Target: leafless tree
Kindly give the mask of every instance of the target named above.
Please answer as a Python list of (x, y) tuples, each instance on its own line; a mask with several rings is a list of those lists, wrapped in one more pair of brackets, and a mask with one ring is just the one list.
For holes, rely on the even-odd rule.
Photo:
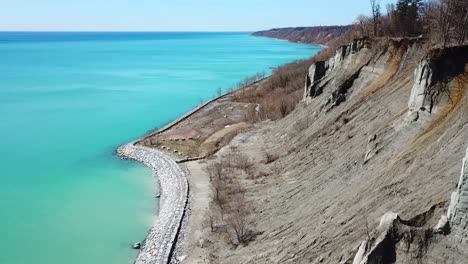
[(451, 24), (450, 13), (453, 8), (452, 5), (453, 1), (447, 0), (432, 0), (427, 3), (425, 7), (424, 13), (424, 17), (427, 29), (430, 37), (435, 44), (439, 44), (443, 47), (446, 47), (450, 40), (451, 32)]
[(227, 219), (227, 223), (231, 228), (234, 234), (236, 239), (239, 244), (246, 242), (246, 235), (248, 231), (248, 223), (249, 225), (248, 219), (249, 211), (248, 211), (243, 192), (238, 192), (232, 199), (230, 203), (230, 214)]
[(451, 12), (451, 22), (453, 25), (454, 36), (457, 43), (459, 44), (463, 44), (468, 36), (468, 0), (450, 0), (452, 9)]
[(210, 176), (211, 183), (213, 187), (215, 196), (215, 200), (219, 205), (221, 200), (221, 196), (220, 194), (224, 184), (223, 183), (223, 164), (220, 162), (214, 162), (208, 167), (208, 171)]
[(380, 0), (370, 0), (371, 9), (372, 13), (373, 27), (373, 32), (374, 36), (378, 36), (378, 31), (379, 21), (381, 16), (380, 9)]
[(427, 33), (433, 42), (433, 44), (439, 45), (443, 47), (453, 43), (462, 44), (465, 42), (468, 34), (468, 1), (464, 0), (431, 0), (425, 4), (424, 13), (424, 18), (426, 30)]
[(355, 25), (359, 32), (360, 30), (361, 36), (359, 37), (367, 37), (371, 35), (372, 29), (372, 19), (366, 16), (362, 15), (359, 15), (355, 24)]

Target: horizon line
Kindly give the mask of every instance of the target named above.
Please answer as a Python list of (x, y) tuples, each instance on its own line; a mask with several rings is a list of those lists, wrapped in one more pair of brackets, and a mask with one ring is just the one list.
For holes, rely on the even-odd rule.
[(241, 30), (237, 31), (231, 30), (222, 31), (218, 30), (211, 30), (213, 31), (207, 30), (172, 30), (174, 31), (166, 30), (153, 31), (151, 30), (127, 30), (129, 31), (123, 30), (0, 30), (0, 32), (5, 33), (223, 33), (227, 32), (240, 33), (249, 33), (259, 31), (257, 30)]
[(192, 33), (205, 32), (231, 32), (250, 33), (260, 31), (266, 31), (275, 29), (288, 28), (306, 28), (317, 27), (340, 26), (349, 26), (349, 24), (341, 24), (343, 25), (335, 24), (331, 25), (323, 24), (325, 25), (319, 24), (321, 25), (296, 26), (279, 26), (268, 28), (259, 29), (239, 30), (104, 30), (93, 30), (95, 29), (87, 30), (75, 29), (53, 30), (55, 29), (50, 30), (34, 29), (30, 30), (24, 29), (0, 29), (0, 32), (25, 32), (32, 33), (37, 32), (42, 33), (64, 32), (91, 33), (95, 32), (102, 33), (112, 32), (129, 33), (167, 33), (178, 32), (187, 33), (194, 32)]

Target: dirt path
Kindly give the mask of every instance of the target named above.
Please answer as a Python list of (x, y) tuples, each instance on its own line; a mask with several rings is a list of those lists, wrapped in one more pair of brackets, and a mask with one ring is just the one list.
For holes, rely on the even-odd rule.
[(190, 175), (188, 179), (191, 190), (191, 194), (190, 198), (192, 203), (190, 220), (186, 231), (187, 235), (186, 246), (184, 254), (188, 257), (181, 263), (189, 263), (200, 264), (208, 262), (208, 253), (209, 253), (204, 245), (205, 241), (202, 239), (205, 237), (204, 233), (209, 231), (208, 222), (209, 204), (211, 192), (210, 186), (209, 177), (203, 169), (202, 161), (195, 161), (186, 163), (187, 168), (190, 170)]

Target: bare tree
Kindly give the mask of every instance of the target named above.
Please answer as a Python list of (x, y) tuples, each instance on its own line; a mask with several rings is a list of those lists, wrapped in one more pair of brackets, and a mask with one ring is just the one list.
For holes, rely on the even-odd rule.
[(468, 1), (464, 0), (432, 0), (425, 4), (424, 16), (426, 31), (433, 42), (442, 46), (443, 48), (452, 43), (463, 44), (468, 36)]
[(285, 117), (289, 112), (289, 105), (286, 100), (286, 98), (285, 100), (284, 98), (280, 100), (279, 109), (281, 117)]
[(248, 230), (248, 216), (249, 214), (245, 200), (243, 192), (238, 192), (232, 199), (230, 203), (230, 209), (231, 211), (229, 216), (227, 219), (228, 224), (232, 229), (236, 239), (239, 244), (246, 242), (246, 237)]
[(432, 0), (427, 3), (425, 7), (424, 14), (427, 30), (431, 39), (433, 40), (434, 44), (439, 44), (443, 47), (446, 47), (450, 40), (451, 31), (450, 14), (452, 7), (452, 1), (448, 0)]
[(453, 26), (453, 30), (455, 41), (459, 44), (463, 44), (468, 36), (468, 1), (464, 0), (450, 0), (451, 12), (450, 10), (451, 17), (450, 19)]
[(361, 15), (357, 17), (357, 21), (355, 23), (356, 27), (361, 34), (360, 38), (361, 37), (369, 37), (372, 31), (372, 19), (366, 16), (362, 15)]
[(213, 187), (215, 196), (215, 200), (220, 207), (221, 207), (220, 200), (221, 202), (221, 196), (220, 194), (224, 184), (223, 183), (223, 164), (219, 162), (214, 162), (208, 167), (208, 171), (210, 176), (211, 183)]
[(396, 8), (395, 4), (391, 3), (386, 5), (387, 16), (386, 14), (387, 19), (386, 30), (388, 35), (395, 35), (395, 31), (396, 31), (395, 27), (396, 23), (395, 24), (396, 16)]
[(373, 26), (373, 32), (374, 36), (378, 36), (378, 28), (381, 15), (380, 10), (380, 0), (370, 0), (372, 14)]

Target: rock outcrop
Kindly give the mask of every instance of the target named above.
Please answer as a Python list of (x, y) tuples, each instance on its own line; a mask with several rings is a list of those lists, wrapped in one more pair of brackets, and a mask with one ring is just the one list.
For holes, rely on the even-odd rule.
[[(421, 39), (364, 40), (361, 45), (358, 41), (340, 49), (329, 59), (312, 65), (306, 80), (303, 102), (292, 112), (282, 119), (262, 124), (233, 139), (232, 146), (253, 158), (269, 143), (268, 152), (277, 155), (278, 159), (271, 163), (251, 166), (254, 173), (269, 172), (254, 180), (244, 180), (248, 186), (246, 195), (256, 209), (255, 216), (256, 225), (260, 233), (248, 246), (216, 251), (221, 263), (299, 263), (354, 264), (419, 263), (425, 264), (448, 263), (465, 263), (468, 256), (468, 245), (457, 236), (465, 218), (457, 216), (467, 208), (460, 198), (466, 194), (464, 183), (457, 192), (448, 218), (449, 197), (460, 177), (460, 158), (465, 155), (468, 139), (468, 78), (462, 69), (468, 62), (468, 49), (457, 48), (425, 54)], [(422, 115), (416, 122), (406, 123), (407, 115), (413, 109)], [(431, 97), (422, 98), (418, 97), (424, 89), (427, 95), (440, 99), (433, 101), (431, 113), (420, 106), (431, 106)], [(387, 213), (379, 225), (379, 220), (388, 211), (397, 213)], [(307, 125), (297, 126), (303, 119)], [(420, 92), (412, 91), (415, 86)]]
[(462, 240), (468, 242), (468, 148), (466, 154), (464, 160), (463, 158), (463, 163), (460, 177), (459, 182), (457, 186), (457, 191), (452, 193), (451, 198), (449, 209), (447, 215), (449, 220), (450, 220), (452, 232), (456, 235)]
[(423, 58), (418, 64), (414, 72), (414, 82), (408, 104), (409, 111), (407, 120), (412, 121), (417, 121), (422, 115), (431, 114), (437, 111), (437, 105), (445, 106), (440, 102), (447, 101), (452, 101), (451, 92), (448, 88), (448, 83), (452, 78), (461, 74), (466, 71), (465, 64), (468, 59), (468, 46), (459, 46), (442, 49), (437, 49), (432, 51)]
[[(359, 58), (355, 58), (360, 51), (366, 47), (367, 39), (359, 39), (353, 41), (351, 44), (342, 46), (336, 50), (335, 55), (325, 61), (318, 61), (312, 64), (306, 77), (306, 82), (304, 98), (305, 98), (306, 102), (310, 102), (310, 99), (318, 96), (323, 92), (323, 88), (331, 83), (335, 88), (331, 91), (329, 104), (339, 104), (344, 98), (348, 89), (359, 74), (359, 66), (358, 65), (360, 61)], [(345, 76), (346, 73), (341, 70), (343, 68), (348, 72), (352, 72), (349, 76)], [(354, 67), (354, 62), (358, 67)]]
[(415, 114), (419, 115), (419, 111), (429, 111), (430, 107), (427, 106), (426, 93), (432, 84), (433, 80), (432, 75), (433, 77), (433, 70), (427, 59), (425, 59), (419, 63), (415, 70), (415, 80), (411, 92), (410, 98), (408, 103), (408, 107), (411, 115), (415, 115)]
[[(403, 221), (397, 214), (390, 212), (385, 214), (382, 218), (380, 224), (373, 235), (369, 235), (368, 239), (360, 243), (358, 251), (354, 257), (353, 264), (369, 264), (378, 263), (385, 264), (396, 263), (399, 250), (399, 255), (407, 255), (406, 258), (413, 259), (414, 262), (420, 262), (423, 258), (429, 263), (438, 263), (432, 251), (454, 247), (458, 245), (466, 250), (468, 245), (468, 148), (462, 164), (462, 170), (457, 190), (452, 196), (447, 215), (442, 215), (437, 225), (433, 228), (423, 228), (414, 226), (414, 221)], [(434, 239), (438, 236), (443, 236), (443, 238)]]

